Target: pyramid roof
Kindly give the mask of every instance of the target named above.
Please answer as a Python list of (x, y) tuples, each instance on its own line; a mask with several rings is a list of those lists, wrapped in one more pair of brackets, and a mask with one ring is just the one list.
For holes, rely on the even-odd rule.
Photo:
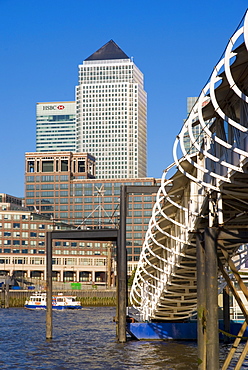
[(87, 61), (100, 60), (119, 59), (129, 59), (129, 58), (116, 43), (112, 40), (111, 40), (108, 42), (95, 52), (86, 59), (84, 60)]

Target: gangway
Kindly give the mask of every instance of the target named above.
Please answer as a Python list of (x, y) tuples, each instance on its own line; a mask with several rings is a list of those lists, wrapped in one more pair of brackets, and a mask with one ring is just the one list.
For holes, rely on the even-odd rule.
[[(180, 322), (190, 319), (199, 307), (200, 261), (200, 253), (206, 253), (209, 246), (211, 250), (210, 264), (204, 267), (206, 276), (216, 262), (216, 284), (218, 284), (218, 276), (224, 276), (230, 287), (229, 270), (239, 279), (237, 271), (232, 262), (239, 253), (239, 246), (248, 244), (248, 16), (247, 11), (238, 28), (230, 39), (224, 52), (199, 96), (175, 141), (173, 149), (174, 163), (167, 167), (163, 174), (152, 213), (130, 295), (131, 303), (138, 311), (144, 321)], [(212, 361), (209, 356), (207, 368), (212, 370), (220, 367), (211, 367), (216, 359), (214, 355)], [(247, 352), (247, 347), (242, 354), (237, 367), (241, 364)], [(248, 324), (247, 312), (244, 308), (242, 311)], [(241, 283), (247, 299), (247, 288)], [(208, 295), (207, 301), (216, 298)], [(226, 363), (222, 369), (228, 368)]]

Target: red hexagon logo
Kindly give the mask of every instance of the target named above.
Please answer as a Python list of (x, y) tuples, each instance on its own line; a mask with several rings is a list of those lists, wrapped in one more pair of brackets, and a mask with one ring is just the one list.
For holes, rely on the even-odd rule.
[(66, 107), (62, 105), (58, 105), (57, 108), (57, 109), (62, 110)]

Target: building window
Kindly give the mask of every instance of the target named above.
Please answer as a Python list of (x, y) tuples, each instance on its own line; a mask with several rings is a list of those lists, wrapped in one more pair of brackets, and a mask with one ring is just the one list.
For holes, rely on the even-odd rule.
[(150, 203), (145, 203), (144, 206), (145, 209), (152, 209), (152, 204)]
[(41, 177), (41, 181), (44, 182), (53, 182), (54, 180), (54, 176), (50, 175), (51, 176), (47, 175), (46, 176), (44, 175), (42, 176)]
[(60, 181), (68, 181), (68, 175), (61, 175), (60, 177)]
[(54, 164), (53, 161), (42, 161), (42, 172), (53, 172), (54, 165), (52, 164)]
[(61, 171), (64, 172), (68, 171), (68, 160), (61, 160)]
[(60, 211), (68, 211), (68, 206), (66, 205), (61, 205), (60, 207)]
[(27, 176), (26, 179), (27, 182), (34, 182), (34, 176)]
[(40, 265), (44, 265), (45, 260), (44, 257), (31, 257), (30, 260), (30, 264)]
[(86, 258), (79, 258), (79, 265), (91, 266), (92, 264), (92, 258), (88, 258), (84, 257)]

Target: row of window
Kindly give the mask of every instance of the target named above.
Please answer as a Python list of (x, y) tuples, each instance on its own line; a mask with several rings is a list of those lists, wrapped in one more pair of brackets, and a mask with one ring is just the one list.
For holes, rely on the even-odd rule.
[[(68, 183), (63, 184), (63, 183), (61, 184), (41, 184), (43, 185), (35, 184), (37, 185), (31, 184), (27, 184), (26, 187), (27, 190), (52, 190), (57, 189), (55, 190), (64, 189), (68, 189), (69, 186)], [(71, 187), (72, 189), (72, 186)]]
[[(86, 66), (86, 64), (81, 65), (80, 68), (81, 71), (84, 70), (88, 72), (92, 71), (105, 70), (112, 70), (110, 69), (116, 70), (133, 69), (133, 64), (129, 64), (129, 63), (126, 65), (122, 65), (124, 64), (122, 63), (127, 63), (126, 59), (125, 62), (123, 62), (119, 65), (115, 65), (99, 66)], [(115, 63), (117, 63), (116, 60)]]
[[(26, 223), (12, 222), (14, 223), (8, 222), (3, 222), (5, 223), (0, 223), (0, 230), (3, 226), (4, 229), (18, 229), (23, 228), (21, 229), (30, 230), (28, 229), (34, 230), (38, 229), (41, 230), (45, 230), (46, 227), (44, 226), (47, 226), (47, 229), (53, 229), (53, 225), (50, 225), (31, 223), (30, 224)], [(17, 234), (15, 236), (20, 236), (20, 234), (18, 235), (18, 231)], [(9, 217), (8, 220), (11, 220), (11, 217)], [(0, 220), (2, 215), (0, 213)], [(9, 215), (7, 216), (12, 216), (10, 215)]]
[(10, 214), (4, 213), (6, 214), (0, 214), (0, 220), (12, 220), (10, 219), (17, 220), (25, 220), (32, 219), (32, 216), (30, 216), (27, 214)]
[[(142, 186), (143, 185), (149, 186), (153, 185), (153, 182), (149, 181), (144, 181), (146, 182), (127, 182), (121, 183), (123, 182), (109, 183), (94, 183), (96, 182), (90, 183), (79, 183), (71, 184), (71, 187), (79, 188), (83, 189), (84, 188), (91, 188), (95, 189), (95, 187), (103, 187), (104, 190), (108, 188), (114, 188), (118, 190), (123, 185), (129, 186), (130, 185)], [(49, 182), (57, 181), (55, 182), (62, 181), (68, 181), (68, 175), (58, 175), (54, 176), (52, 175), (49, 175), (45, 176), (28, 176), (26, 177), (29, 183), (30, 182), (44, 182), (51, 181)]]
[[(112, 183), (111, 186), (106, 186), (106, 183), (104, 186), (101, 184), (92, 184), (84, 184), (86, 185), (81, 184), (70, 184), (70, 189), (76, 191), (82, 191), (81, 195), (92, 195), (96, 190), (100, 188), (104, 191), (104, 195), (111, 195), (115, 192), (119, 192), (120, 190), (120, 186), (114, 186), (112, 190)], [(51, 183), (53, 184), (27, 184), (26, 186), (26, 190), (58, 190), (69, 189), (68, 183), (55, 184)], [(144, 201), (152, 201), (152, 196), (143, 196)], [(139, 202), (140, 197), (130, 195), (130, 199), (137, 199)], [(122, 154), (124, 160), (128, 158), (124, 156), (123, 152), (120, 152), (120, 157)], [(112, 165), (112, 162), (108, 160), (107, 159), (106, 164)], [(85, 186), (87, 185), (91, 185), (89, 186)], [(24, 217), (27, 215), (23, 216)]]
[(75, 247), (79, 246), (79, 247), (96, 248), (100, 248), (102, 246), (103, 248), (107, 248), (108, 247), (108, 243), (102, 243), (102, 244), (99, 242), (75, 242), (55, 241), (54, 244), (56, 246), (68, 246)]
[(30, 236), (32, 238), (34, 237), (45, 238), (45, 233), (29, 232), (13, 232), (13, 233), (9, 231), (3, 231), (5, 232), (0, 231), (0, 237), (4, 236), (5, 237), (9, 237), (13, 236), (15, 238), (20, 237), (24, 238), (28, 238)]
[[(54, 176), (52, 175), (44, 175), (40, 176), (26, 176), (26, 181), (29, 182), (53, 182), (54, 180)], [(56, 175), (55, 178), (56, 181), (68, 181), (68, 175)]]
[(45, 253), (44, 249), (40, 250), (34, 249), (17, 249), (3, 248), (5, 249), (0, 248), (0, 253), (7, 254), (12, 254), (10, 253), (19, 254), (19, 253), (26, 254), (45, 254)]
[(10, 246), (12, 245), (17, 246), (21, 245), (26, 246), (34, 246), (38, 245), (41, 246), (45, 246), (45, 242), (44, 241), (40, 241), (32, 240), (31, 241), (25, 240), (12, 240), (14, 241), (8, 240), (0, 240), (0, 245), (6, 245)]
[[(119, 198), (115, 197), (104, 197), (100, 198), (96, 196), (94, 198), (90, 197), (82, 197), (80, 198), (76, 196), (82, 195), (82, 191), (78, 190), (71, 194), (74, 203), (99, 203), (99, 201), (105, 203), (119, 203)], [(131, 209), (138, 209), (142, 208), (147, 209), (152, 209), (152, 203), (144, 203), (145, 202), (150, 202), (152, 199), (152, 197), (144, 197), (142, 200), (142, 197), (133, 197), (135, 198), (130, 197), (128, 208)], [(27, 191), (29, 192), (26, 193), (27, 197), (43, 197), (41, 198), (51, 197), (52, 198), (61, 196), (62, 197), (68, 196), (68, 191), (55, 192), (51, 191), (41, 192), (36, 192), (36, 193)], [(55, 201), (56, 204), (63, 203), (69, 203), (68, 198), (62, 198), (60, 199), (56, 199)], [(45, 199), (41, 199), (41, 203), (46, 204), (53, 204), (54, 202), (52, 199), (47, 200)], [(86, 195), (90, 195), (91, 191), (85, 191)], [(119, 191), (114, 191), (115, 195), (119, 195)], [(143, 203), (143, 204), (143, 208), (141, 204), (136, 203)], [(98, 190), (95, 190), (96, 195)], [(5, 217), (4, 219), (9, 219)], [(28, 204), (28, 199), (27, 202)]]
[[(76, 258), (70, 257), (67, 257), (63, 258), (53, 258), (51, 262), (55, 265), (84, 265), (105, 266), (106, 264), (106, 258), (86, 258), (82, 257)], [(45, 265), (45, 257), (17, 257), (13, 258), (9, 257), (1, 258), (0, 256), (0, 265), (19, 264), (26, 264)]]
[[(90, 256), (96, 255), (94, 256), (101, 255), (106, 256), (108, 252), (104, 251), (101, 252), (96, 250), (95, 251), (89, 250), (82, 250), (78, 251), (74, 250), (71, 251), (67, 250), (63, 250), (57, 249), (53, 251), (55, 255), (92, 255)], [(45, 255), (45, 250), (43, 249), (30, 249), (24, 248), (26, 249), (10, 248), (0, 248), (0, 253), (7, 254), (41, 254)]]

